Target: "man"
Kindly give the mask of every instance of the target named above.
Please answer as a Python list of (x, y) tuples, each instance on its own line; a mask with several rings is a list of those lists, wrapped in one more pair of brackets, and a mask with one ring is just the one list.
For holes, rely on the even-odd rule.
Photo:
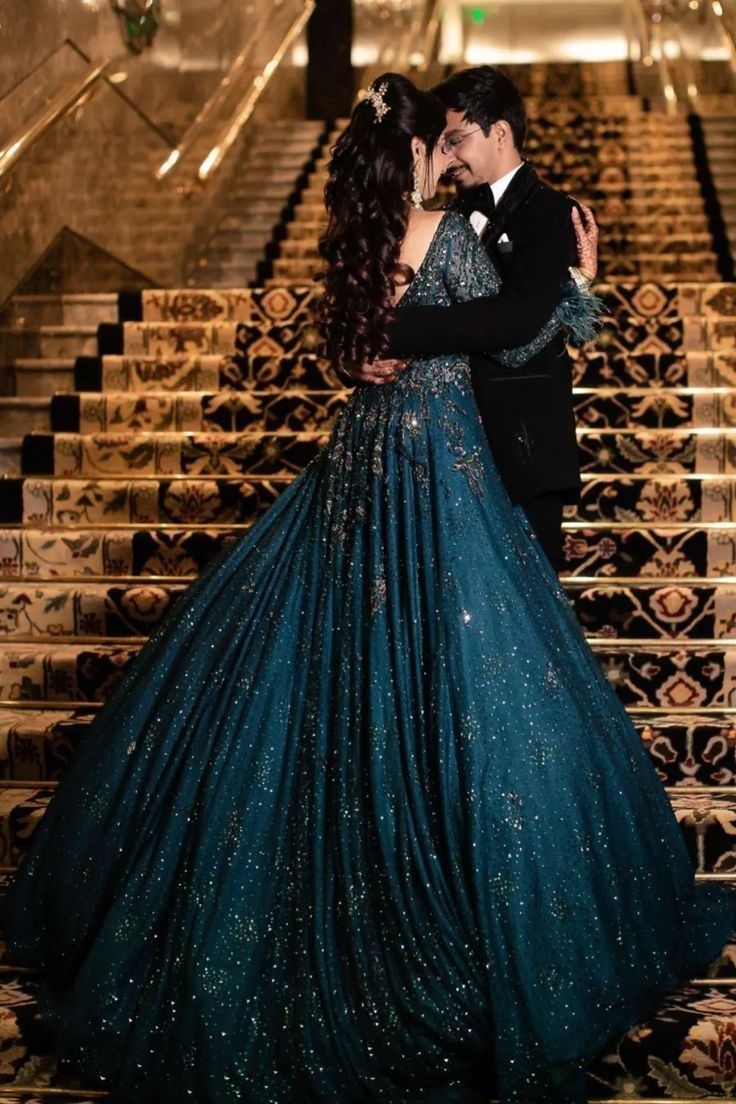
[(452, 154), (448, 170), (459, 188), (458, 209), (471, 219), (502, 279), (502, 294), (446, 307), (408, 306), (396, 314), (387, 360), (363, 367), (359, 378), (372, 382), (391, 380), (402, 365), (389, 359), (417, 354), (470, 353), (474, 391), (484, 426), (498, 469), (513, 502), (521, 504), (543, 548), (558, 571), (562, 565), (562, 521), (564, 504), (578, 499), (580, 479), (572, 395), (572, 366), (562, 333), (518, 370), (502, 369), (483, 354), (531, 342), (554, 311), (572, 267), (578, 263), (577, 237), (581, 263), (589, 277), (595, 276), (597, 228), (590, 212), (585, 210), (585, 225), (572, 199), (545, 184), (522, 155), (526, 126), (524, 102), (513, 82), (496, 67), (478, 66), (455, 74), (434, 90), (448, 110), (442, 152)]

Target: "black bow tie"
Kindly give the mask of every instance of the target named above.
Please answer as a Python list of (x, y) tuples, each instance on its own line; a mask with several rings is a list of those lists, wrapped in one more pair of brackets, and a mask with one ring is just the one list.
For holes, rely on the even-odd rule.
[(495, 201), (490, 184), (483, 184), (476, 187), (469, 198), (468, 211), (479, 210), (489, 218), (493, 217), (495, 210)]

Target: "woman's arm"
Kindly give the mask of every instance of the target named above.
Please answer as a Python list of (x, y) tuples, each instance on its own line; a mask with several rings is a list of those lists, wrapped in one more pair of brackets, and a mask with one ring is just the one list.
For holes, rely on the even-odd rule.
[(525, 345), (533, 340), (552, 316), (560, 300), (562, 289), (569, 279), (571, 241), (570, 208), (566, 205), (556, 220), (537, 217), (516, 250), (512, 268), (499, 294), (472, 299), (445, 307), (407, 306), (398, 312), (390, 330), (388, 357), (453, 353), (489, 353)]

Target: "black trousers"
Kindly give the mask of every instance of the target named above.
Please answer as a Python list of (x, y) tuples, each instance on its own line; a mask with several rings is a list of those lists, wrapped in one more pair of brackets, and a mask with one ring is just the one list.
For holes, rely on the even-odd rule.
[(563, 510), (566, 499), (564, 491), (552, 491), (518, 503), (523, 508), (540, 543), (556, 572), (560, 572), (563, 566), (563, 537), (562, 532)]

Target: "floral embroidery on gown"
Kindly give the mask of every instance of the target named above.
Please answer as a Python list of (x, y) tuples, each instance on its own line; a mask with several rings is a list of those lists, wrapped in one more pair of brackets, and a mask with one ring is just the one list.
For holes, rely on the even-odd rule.
[[(46, 971), (40, 1001), (64, 1063), (104, 1079), (119, 1104), (379, 1104), (583, 1100), (585, 1064), (612, 1039), (650, 1013), (659, 996), (712, 960), (736, 927), (736, 900), (729, 886), (694, 883), (694, 866), (647, 751), (603, 676), (561, 588), (519, 509), (511, 506), (494, 467), (473, 398), (467, 357), (416, 358), (392, 386), (358, 386), (336, 423), (328, 443), (248, 534), (211, 563), (164, 620), (99, 715), (38, 828), (9, 904), (7, 923), (12, 956)], [(403, 302), (445, 303), (497, 291), (498, 277), (463, 217), (448, 211)]]

